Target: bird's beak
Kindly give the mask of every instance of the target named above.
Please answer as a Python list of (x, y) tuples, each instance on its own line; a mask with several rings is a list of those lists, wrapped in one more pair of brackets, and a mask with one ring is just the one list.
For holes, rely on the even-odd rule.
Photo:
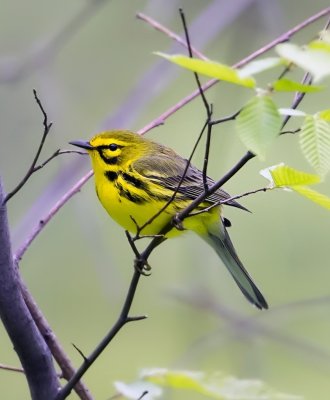
[(82, 148), (88, 150), (93, 150), (94, 148), (88, 141), (78, 140), (74, 141), (70, 141), (69, 144)]

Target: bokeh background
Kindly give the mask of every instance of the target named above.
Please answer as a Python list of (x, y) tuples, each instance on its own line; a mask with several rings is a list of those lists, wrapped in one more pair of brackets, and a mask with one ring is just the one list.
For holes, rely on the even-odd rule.
[[(147, 314), (149, 319), (126, 326), (83, 379), (97, 399), (106, 399), (115, 393), (113, 381), (133, 381), (142, 367), (162, 367), (212, 371), (220, 370), (238, 377), (262, 379), (280, 391), (303, 395), (307, 399), (328, 399), (330, 388), (330, 317), (329, 212), (291, 193), (270, 192), (247, 197), (243, 203), (254, 213), (250, 214), (233, 209), (226, 209), (226, 216), (232, 220), (231, 236), (242, 259), (269, 302), (271, 310), (263, 312), (253, 309), (244, 299), (212, 250), (193, 235), (165, 243), (151, 257), (152, 275), (141, 280), (133, 306), (132, 314)], [(44, 159), (58, 148), (69, 148), (68, 141), (85, 138), (104, 128), (129, 128), (137, 131), (196, 88), (193, 76), (152, 55), (153, 51), (184, 52), (167, 37), (136, 18), (136, 12), (144, 12), (176, 32), (182, 32), (178, 9), (183, 6), (189, 25), (192, 42), (209, 57), (229, 64), (237, 61), (327, 5), (325, 1), (278, 0), (190, 1), (60, 0), (56, 2), (36, 0), (25, 2), (0, 0), (0, 172), (8, 191), (19, 181), (33, 158), (43, 130), (41, 114), (33, 98), (32, 89), (36, 89), (54, 125), (43, 153)], [(72, 342), (88, 355), (113, 324), (123, 303), (132, 273), (133, 256), (122, 229), (109, 219), (99, 204), (94, 193), (93, 182), (89, 181), (77, 195), (65, 205), (28, 250), (21, 263), (23, 277), (69, 356), (77, 367), (82, 361)], [(19, 194), (10, 201), (9, 210), (14, 250), (20, 246), (36, 224), (71, 186), (89, 170), (89, 159), (70, 154), (59, 157), (34, 176)], [(205, 120), (205, 112), (198, 98), (147, 135), (174, 148), (187, 158)], [(289, 135), (278, 140), (264, 163), (254, 159), (225, 186), (230, 193), (240, 193), (266, 185), (258, 170), (282, 161), (294, 167), (310, 171), (297, 146), (297, 136)], [(215, 178), (221, 177), (243, 154), (244, 148), (234, 135), (232, 122), (214, 129), (209, 174)], [(222, 84), (207, 92), (218, 118), (234, 112), (252, 95), (248, 91)], [(29, 395), (24, 376), (0, 370), (0, 397), (8, 399), (28, 399)], [(4, 330), (0, 325), (0, 364), (20, 365)], [(329, 93), (308, 96), (301, 108), (311, 113), (329, 107)], [(323, 19), (293, 38), (296, 43), (303, 43), (315, 36), (326, 23)], [(202, 146), (193, 162), (201, 166), (203, 151)], [(326, 182), (318, 190), (330, 195)], [(191, 394), (180, 393), (179, 399), (192, 398)], [(289, 106), (290, 98), (284, 98), (284, 105)]]

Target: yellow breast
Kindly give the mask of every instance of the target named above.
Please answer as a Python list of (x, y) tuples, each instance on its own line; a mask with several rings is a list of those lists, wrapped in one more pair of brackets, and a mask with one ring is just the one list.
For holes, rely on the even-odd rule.
[[(140, 189), (128, 184), (120, 175), (112, 183), (107, 177), (95, 175), (95, 181), (96, 191), (100, 201), (105, 209), (114, 220), (125, 229), (133, 233), (137, 233), (137, 227), (141, 228), (145, 224), (155, 215), (161, 210), (165, 203), (161, 201), (150, 199), (147, 193)], [(161, 230), (171, 219), (175, 213), (172, 205), (165, 210), (151, 223), (145, 226), (141, 232), (142, 235), (157, 235)]]
[[(149, 193), (142, 189), (129, 184), (125, 180), (120, 174), (116, 174), (116, 179), (111, 180), (111, 176), (106, 177), (103, 173), (95, 173), (95, 180), (96, 192), (101, 203), (111, 217), (126, 230), (135, 234), (139, 228), (143, 227), (140, 233), (142, 235), (155, 235), (160, 233), (163, 228), (167, 225), (179, 210), (184, 208), (190, 201), (180, 201), (180, 208), (177, 201), (171, 203), (160, 213), (166, 204), (165, 200), (157, 200), (150, 196), (150, 188), (148, 189)], [(206, 227), (210, 222), (210, 220), (219, 221), (219, 207), (215, 207), (211, 212), (204, 213), (189, 217), (184, 222), (183, 227), (187, 230), (192, 230), (199, 234), (206, 233)], [(184, 232), (174, 228), (165, 236), (170, 237), (182, 234)], [(158, 214), (150, 223), (147, 222)], [(153, 189), (157, 192), (157, 187)]]

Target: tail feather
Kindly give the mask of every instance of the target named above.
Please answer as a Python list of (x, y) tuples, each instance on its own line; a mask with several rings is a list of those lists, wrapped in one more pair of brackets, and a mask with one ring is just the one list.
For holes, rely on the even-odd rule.
[(218, 232), (215, 234), (209, 231), (208, 236), (204, 238), (215, 250), (231, 274), (241, 291), (250, 302), (260, 309), (267, 309), (268, 305), (265, 299), (257, 287), (254, 283), (238, 257), (227, 231), (223, 225)]

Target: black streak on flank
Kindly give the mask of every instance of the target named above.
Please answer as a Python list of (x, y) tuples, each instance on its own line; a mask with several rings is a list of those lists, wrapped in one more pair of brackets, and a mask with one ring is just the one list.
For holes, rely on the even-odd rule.
[(146, 189), (147, 187), (147, 185), (141, 180), (137, 178), (136, 178), (132, 175), (128, 174), (124, 172), (123, 174), (122, 172), (122, 176), (125, 181), (131, 184), (137, 188)]
[(137, 204), (142, 204), (146, 202), (145, 198), (142, 197), (132, 193), (128, 190), (125, 190), (121, 184), (117, 181), (116, 184), (120, 197), (125, 198), (130, 201)]
[[(166, 202), (170, 200), (170, 196), (166, 194), (167, 195), (162, 195), (158, 193), (152, 193), (154, 192), (150, 189), (148, 184), (130, 174), (123, 172), (125, 173), (121, 173), (122, 178), (128, 183), (139, 189), (140, 189), (146, 193), (149, 197), (158, 201), (164, 201)], [(133, 197), (137, 197), (141, 199), (143, 200), (138, 203), (145, 202), (144, 198), (139, 196), (133, 195)]]
[(104, 174), (109, 181), (112, 182), (116, 180), (118, 176), (118, 174), (114, 171), (106, 171)]

